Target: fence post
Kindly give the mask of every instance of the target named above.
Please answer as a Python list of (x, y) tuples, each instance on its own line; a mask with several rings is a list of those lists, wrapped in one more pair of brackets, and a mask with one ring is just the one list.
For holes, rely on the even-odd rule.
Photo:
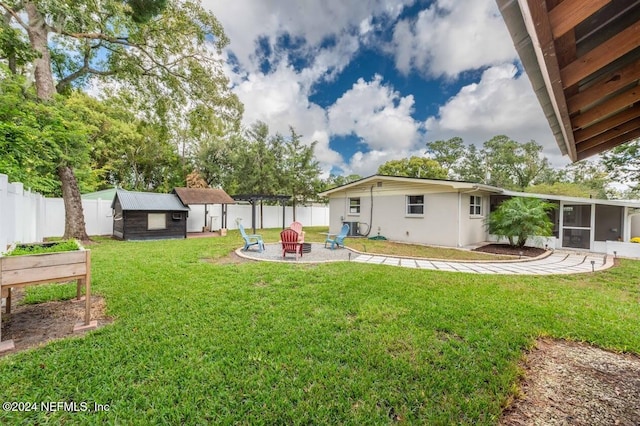
[(8, 220), (6, 212), (9, 207), (8, 204), (8, 196), (7, 192), (8, 180), (8, 176), (4, 174), (0, 174), (0, 252), (3, 252), (7, 247), (9, 243), (7, 236), (7, 231), (9, 227)]

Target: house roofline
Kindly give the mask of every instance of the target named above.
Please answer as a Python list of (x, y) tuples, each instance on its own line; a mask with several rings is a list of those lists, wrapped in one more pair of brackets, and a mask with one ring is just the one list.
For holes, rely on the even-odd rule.
[(502, 193), (503, 189), (489, 185), (471, 182), (428, 178), (419, 178), (400, 176), (381, 175), (376, 174), (331, 189), (318, 194), (320, 196), (325, 197), (333, 193), (345, 190), (358, 185), (364, 184), (371, 181), (377, 180), (388, 181), (411, 182), (425, 184), (446, 185), (451, 187), (454, 189), (476, 189), (491, 192)]
[(597, 204), (618, 206), (636, 208), (640, 208), (640, 200), (610, 200), (594, 198), (587, 198), (558, 195), (532, 193), (513, 191), (489, 185), (464, 181), (460, 181), (440, 179), (416, 178), (410, 177), (381, 175), (375, 174), (323, 192), (317, 195), (325, 197), (334, 193), (346, 190), (355, 186), (378, 180), (386, 181), (407, 182), (448, 186), (457, 190), (480, 190), (506, 196), (535, 198), (558, 201), (572, 202), (586, 204)]
[(505, 189), (501, 195), (515, 197), (536, 198), (557, 201), (572, 202), (580, 204), (597, 204), (617, 206), (637, 208), (640, 208), (640, 200), (610, 200), (595, 198), (573, 197), (569, 196), (546, 194), (530, 193), (506, 190)]

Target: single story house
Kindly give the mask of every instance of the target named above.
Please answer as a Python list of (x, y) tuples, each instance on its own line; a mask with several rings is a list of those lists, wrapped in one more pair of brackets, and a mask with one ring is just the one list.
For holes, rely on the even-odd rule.
[[(467, 247), (497, 240), (485, 228), (485, 217), (506, 198), (517, 196), (540, 198), (556, 204), (558, 208), (550, 213), (554, 226), (553, 237), (537, 239), (529, 244), (554, 248), (582, 249), (597, 252), (624, 253), (620, 247), (613, 248), (618, 243), (628, 242), (631, 237), (640, 236), (640, 221), (634, 219), (640, 219), (640, 201), (607, 200), (514, 192), (488, 185), (458, 181), (374, 175), (318, 194), (329, 198), (330, 216), (330, 230), (337, 231), (345, 221), (350, 224), (352, 236), (358, 235), (371, 237), (379, 234), (394, 241), (452, 247)], [(631, 244), (635, 250), (640, 249), (640, 244)]]
[(114, 237), (125, 240), (142, 240), (187, 238), (187, 221), (189, 208), (183, 204), (178, 196), (174, 194), (166, 194), (128, 191), (118, 188), (111, 205), (113, 212), (113, 233)]

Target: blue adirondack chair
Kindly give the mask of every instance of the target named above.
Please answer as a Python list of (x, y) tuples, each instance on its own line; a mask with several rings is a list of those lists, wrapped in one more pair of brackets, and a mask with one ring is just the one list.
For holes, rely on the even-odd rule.
[(264, 243), (261, 235), (255, 234), (246, 234), (243, 225), (239, 223), (238, 225), (241, 235), (244, 240), (245, 244), (242, 250), (247, 251), (252, 245), (257, 245), (260, 252), (264, 251)]
[(339, 233), (337, 234), (328, 234), (325, 243), (325, 248), (327, 247), (327, 243), (331, 243), (330, 249), (334, 250), (336, 246), (340, 247), (341, 245), (344, 249), (344, 240), (347, 236), (350, 228), (348, 224), (344, 223)]

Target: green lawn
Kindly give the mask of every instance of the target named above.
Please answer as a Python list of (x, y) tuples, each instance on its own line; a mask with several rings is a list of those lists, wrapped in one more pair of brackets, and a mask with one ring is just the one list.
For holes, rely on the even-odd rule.
[[(107, 299), (107, 314), (115, 318), (114, 323), (80, 338), (67, 339), (0, 359), (0, 393), (2, 401), (38, 402), (55, 401), (109, 404), (109, 412), (0, 412), (0, 424), (32, 423), (187, 424), (387, 424), (399, 420), (408, 424), (494, 424), (504, 404), (516, 390), (519, 377), (518, 361), (539, 335), (588, 341), (605, 348), (640, 353), (640, 323), (639, 292), (640, 262), (621, 260), (621, 266), (602, 273), (543, 277), (488, 276), (416, 270), (346, 262), (317, 265), (265, 263), (215, 264), (204, 260), (225, 257), (242, 243), (236, 231), (224, 238), (142, 242), (102, 241), (92, 247), (93, 290)], [(268, 241), (278, 237), (275, 231), (264, 232)]]

